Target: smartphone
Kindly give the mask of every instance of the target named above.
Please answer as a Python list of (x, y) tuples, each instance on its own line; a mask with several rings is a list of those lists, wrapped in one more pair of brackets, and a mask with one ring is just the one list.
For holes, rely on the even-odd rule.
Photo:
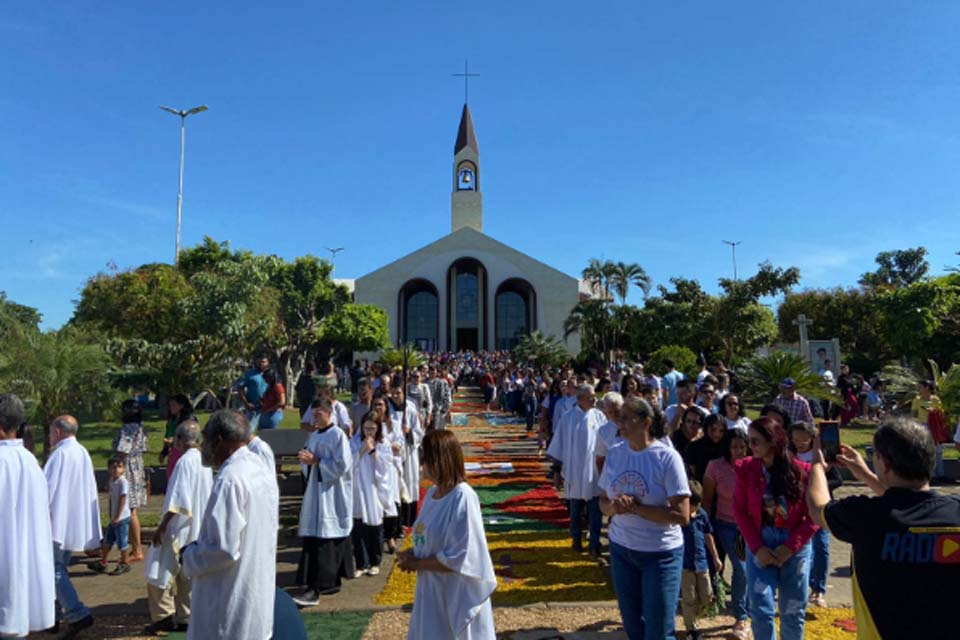
[(825, 461), (830, 462), (835, 462), (840, 451), (840, 432), (839, 423), (834, 421), (822, 421), (819, 426), (819, 430), (821, 446)]

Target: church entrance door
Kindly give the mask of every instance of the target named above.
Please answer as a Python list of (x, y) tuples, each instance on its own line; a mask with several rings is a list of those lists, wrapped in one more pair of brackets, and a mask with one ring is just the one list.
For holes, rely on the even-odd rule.
[(464, 328), (457, 328), (456, 340), (457, 350), (467, 350), (478, 351), (478, 328)]

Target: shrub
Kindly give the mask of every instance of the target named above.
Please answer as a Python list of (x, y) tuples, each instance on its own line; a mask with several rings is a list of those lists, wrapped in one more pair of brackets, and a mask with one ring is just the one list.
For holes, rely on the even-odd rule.
[(657, 375), (663, 375), (667, 369), (664, 363), (665, 359), (672, 359), (677, 370), (688, 376), (696, 376), (697, 372), (696, 365), (696, 355), (693, 351), (686, 347), (674, 345), (664, 345), (651, 354), (645, 366), (645, 371), (651, 372)]

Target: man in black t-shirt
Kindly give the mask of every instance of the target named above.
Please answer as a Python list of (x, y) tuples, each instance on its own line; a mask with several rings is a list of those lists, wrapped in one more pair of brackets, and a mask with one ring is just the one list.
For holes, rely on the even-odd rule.
[(878, 497), (856, 496), (830, 501), (825, 472), (826, 466), (819, 448), (815, 449), (807, 496), (810, 515), (816, 524), (827, 527), (834, 536), (851, 544), (853, 551), (853, 597), (859, 639), (943, 639), (960, 637), (960, 631), (951, 613), (960, 583), (960, 499), (940, 495), (930, 490), (929, 483), (935, 460), (935, 445), (926, 427), (905, 419), (886, 419), (876, 431), (873, 441), (873, 473), (855, 450), (843, 444), (837, 461), (859, 480), (867, 484)]

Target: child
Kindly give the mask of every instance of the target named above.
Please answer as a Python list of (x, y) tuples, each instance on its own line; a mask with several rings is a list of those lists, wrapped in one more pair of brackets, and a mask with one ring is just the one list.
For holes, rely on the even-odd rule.
[(390, 442), (385, 439), (382, 417), (378, 414), (370, 413), (363, 417), (361, 429), (351, 438), (350, 446), (354, 457), (353, 498), (353, 525), (351, 536), (355, 565), (353, 577), (358, 578), (365, 573), (370, 576), (377, 576), (382, 558), (384, 528), (383, 523), (386, 507), (391, 504), (391, 467), (394, 463), (394, 454)]
[[(812, 539), (812, 546), (813, 556), (809, 579), (810, 594), (808, 600), (810, 604), (823, 608), (828, 607), (825, 597), (826, 583), (829, 565), (830, 545), (830, 535), (827, 529), (822, 528), (817, 530)], [(812, 461), (813, 455), (812, 447), (818, 434), (815, 426), (808, 423), (798, 422), (791, 425), (789, 432), (789, 449), (797, 459), (808, 463)], [(842, 476), (838, 468), (834, 466), (830, 466), (827, 471), (828, 488), (832, 499), (833, 491), (842, 484)]]
[(699, 638), (699, 633), (696, 629), (696, 618), (701, 609), (711, 601), (712, 593), (707, 563), (709, 558), (717, 572), (721, 572), (721, 565), (714, 539), (712, 526), (707, 512), (701, 507), (702, 499), (702, 485), (698, 482), (693, 480), (689, 481), (691, 518), (688, 525), (682, 527), (684, 541), (683, 568), (681, 584), (682, 614), (687, 633), (685, 638), (692, 640)]
[(125, 476), (125, 454), (115, 454), (109, 461), (109, 513), (111, 518), (101, 549), (101, 559), (90, 566), (97, 573), (106, 573), (109, 553), (115, 542), (120, 552), (120, 561), (110, 575), (120, 575), (131, 571), (128, 562), (129, 551), (128, 536), (131, 514), (128, 502), (129, 484)]
[(877, 381), (868, 393), (866, 402), (867, 408), (868, 419), (875, 420), (879, 420), (883, 414), (883, 403), (882, 399), (883, 387), (883, 381)]

